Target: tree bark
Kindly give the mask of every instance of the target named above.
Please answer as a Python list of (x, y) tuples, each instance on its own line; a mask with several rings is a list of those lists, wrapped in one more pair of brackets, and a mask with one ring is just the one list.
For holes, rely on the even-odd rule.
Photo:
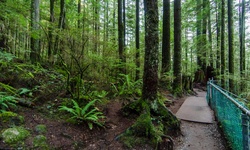
[(171, 69), (171, 64), (170, 41), (170, 0), (163, 0), (163, 27), (162, 44), (162, 73), (165, 73), (170, 71)]
[(159, 22), (158, 15), (158, 11), (157, 0), (153, 1), (149, 0), (144, 0), (145, 18), (145, 48), (144, 67), (143, 82), (142, 99), (147, 100), (155, 100), (157, 99), (158, 79), (158, 53), (159, 39), (158, 26)]
[(35, 63), (40, 61), (40, 51), (39, 32), (40, 13), (39, 4), (40, 4), (40, 0), (32, 0), (31, 3), (31, 29), (32, 33), (31, 38), (31, 48), (30, 59), (32, 63)]
[(231, 92), (235, 92), (234, 81), (233, 77), (234, 75), (234, 29), (233, 25), (234, 27), (233, 20), (233, 2), (232, 0), (228, 0), (228, 42), (229, 46), (228, 53), (229, 57), (228, 61), (229, 73), (230, 76), (229, 81), (229, 89)]
[(202, 25), (201, 16), (202, 16), (201, 9), (201, 0), (196, 0), (197, 4), (196, 5), (196, 27), (197, 25), (196, 34), (197, 38), (196, 42), (197, 56), (197, 63), (198, 67), (202, 67), (202, 53), (201, 55), (202, 51), (201, 36)]
[(211, 5), (209, 1), (207, 1), (207, 6), (208, 8), (207, 12), (208, 10), (208, 16), (207, 14), (208, 18), (208, 35), (209, 47), (208, 45), (210, 52), (210, 60), (209, 58), (210, 62), (210, 65), (213, 69), (214, 65), (214, 58), (213, 58), (214, 56), (213, 51), (214, 53), (213, 49), (212, 45), (213, 45), (212, 35), (212, 31), (211, 16)]
[(174, 94), (181, 96), (182, 94), (182, 74), (181, 68), (182, 70), (182, 65), (181, 60), (182, 62), (181, 40), (181, 0), (174, 0), (174, 62), (173, 66), (174, 72), (174, 78), (175, 76), (173, 87)]
[(202, 59), (201, 57), (202, 62), (202, 66), (201, 66), (203, 71), (206, 73), (207, 59), (207, 0), (203, 0), (202, 7), (203, 11), (202, 9), (202, 35), (200, 43), (202, 44), (201, 46), (202, 50), (201, 48), (201, 53)]
[(50, 0), (50, 23), (48, 31), (49, 40), (48, 41), (48, 58), (49, 62), (52, 62), (52, 58), (53, 46), (53, 33), (52, 35), (53, 29), (53, 24), (55, 19), (54, 18), (54, 4), (55, 0)]
[(241, 84), (240, 91), (243, 92), (245, 88), (245, 84), (246, 85), (244, 82), (245, 74), (245, 68), (246, 70), (245, 63), (245, 0), (242, 0), (242, 2), (240, 2), (239, 9), (239, 29), (240, 27), (239, 31), (240, 35), (239, 34), (240, 42), (240, 68), (241, 80)]
[[(145, 18), (145, 45), (144, 70), (143, 79), (142, 98), (139, 100), (129, 104), (124, 107), (123, 112), (130, 112), (127, 110), (131, 110), (137, 113), (139, 116), (134, 124), (125, 132), (125, 136), (133, 136), (145, 138), (154, 142), (150, 142), (154, 144), (158, 144), (168, 129), (168, 128), (175, 129), (179, 130), (180, 124), (178, 120), (163, 104), (159, 102), (157, 95), (158, 83), (158, 54), (159, 38), (158, 27), (159, 23), (158, 12), (158, 4), (157, 0), (144, 0)], [(156, 124), (163, 127), (162, 131), (156, 132)], [(157, 122), (153, 122), (154, 119), (158, 120)]]
[[(119, 52), (119, 56), (120, 62), (124, 65), (123, 63), (127, 62), (126, 61), (124, 54), (124, 49), (125, 51), (124, 46), (124, 27), (122, 13), (122, 0), (118, 0), (118, 38)], [(120, 70), (120, 72), (125, 73), (125, 67), (121, 67)]]
[[(0, 51), (2, 51), (6, 49), (7, 47), (6, 42), (5, 27), (4, 23), (2, 23), (0, 26), (0, 34), (1, 32), (0, 37)], [(4, 2), (5, 4), (6, 0), (0, 0), (0, 5), (5, 5)], [(1, 15), (0, 17), (0, 22), (5, 22), (4, 21), (4, 19)]]
[(136, 63), (136, 78), (134, 79), (138, 80), (140, 77), (140, 31), (139, 33), (140, 27), (140, 21), (139, 10), (140, 12), (139, 7), (139, 0), (136, 0), (136, 36), (135, 34), (136, 42), (135, 40), (136, 44), (136, 57), (135, 55)]
[(224, 88), (225, 88), (225, 76), (224, 78), (225, 70), (225, 0), (221, 0), (221, 87)]
[(216, 53), (216, 59), (217, 57), (216, 62), (216, 75), (219, 75), (220, 73), (220, 45), (221, 31), (220, 33), (221, 28), (220, 24), (221, 20), (221, 12), (220, 14), (221, 10), (221, 3), (217, 1), (216, 4), (216, 8), (217, 6), (216, 11), (216, 39), (217, 45), (216, 43), (217, 48)]
[[(66, 28), (66, 20), (65, 22), (66, 18), (66, 11), (65, 4), (65, 0), (60, 0), (60, 14), (59, 18), (58, 27), (59, 31), (60, 31)], [(55, 41), (54, 51), (54, 55), (58, 54), (58, 51), (60, 47), (59, 46), (60, 41), (59, 36), (60, 35), (57, 35)]]

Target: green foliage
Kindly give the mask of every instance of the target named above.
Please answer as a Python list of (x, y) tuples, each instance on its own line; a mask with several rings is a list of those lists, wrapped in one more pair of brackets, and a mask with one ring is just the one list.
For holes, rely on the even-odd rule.
[(9, 111), (4, 111), (0, 113), (0, 122), (3, 126), (4, 127), (5, 125), (10, 126), (15, 126), (22, 125), (24, 122), (24, 117), (13, 112)]
[(32, 93), (33, 95), (32, 90), (25, 88), (21, 88), (17, 90), (19, 91), (17, 93), (20, 95), (25, 95), (31, 97), (32, 97)]
[(5, 66), (15, 58), (16, 58), (13, 54), (1, 51), (0, 52), (0, 64)]
[(104, 118), (103, 113), (99, 111), (97, 107), (94, 107), (95, 102), (99, 101), (98, 100), (98, 98), (87, 103), (85, 106), (81, 107), (78, 104), (75, 100), (72, 100), (73, 104), (73, 107), (61, 106), (60, 106), (59, 110), (68, 112), (72, 116), (69, 118), (75, 120), (79, 123), (84, 122), (86, 122), (91, 130), (93, 129), (93, 124), (95, 124), (102, 127), (103, 125), (100, 121), (101, 118)]
[(35, 127), (35, 131), (39, 133), (40, 134), (46, 133), (47, 131), (46, 126), (42, 124), (40, 124)]
[(124, 143), (127, 147), (131, 148), (137, 145), (145, 145), (146, 143), (153, 146), (157, 146), (158, 143), (162, 141), (163, 131), (164, 126), (160, 123), (161, 124), (153, 124), (153, 117), (152, 119), (150, 113), (144, 113), (142, 114), (141, 114), (133, 125), (128, 129), (127, 129), (125, 133), (124, 133), (119, 137)]
[(4, 142), (8, 144), (12, 145), (20, 143), (23, 143), (24, 139), (28, 137), (30, 134), (30, 132), (22, 127), (12, 127), (14, 128), (9, 128), (3, 131), (1, 135), (1, 138), (2, 136)]
[(114, 95), (123, 96), (129, 96), (134, 95), (141, 96), (142, 92), (141, 93), (142, 80), (133, 81), (130, 76), (131, 75), (119, 74), (120, 78), (119, 77), (120, 81), (118, 84), (118, 86), (117, 86), (114, 84), (112, 84), (116, 94)]
[(15, 98), (16, 100), (16, 97), (7, 95), (5, 92), (0, 92), (0, 112), (7, 111), (5, 110), (9, 109), (10, 106), (15, 107), (16, 107), (17, 100), (16, 102)]
[(5, 91), (10, 93), (14, 95), (16, 94), (16, 89), (9, 85), (5, 84), (1, 82), (0, 83), (0, 88), (3, 88)]
[(47, 139), (46, 136), (42, 135), (38, 135), (34, 138), (33, 143), (34, 148), (38, 149), (36, 148), (40, 149), (38, 148), (45, 150), (49, 150), (49, 147), (47, 143)]
[(94, 91), (88, 92), (87, 90), (85, 95), (82, 95), (81, 99), (82, 97), (83, 99), (88, 101), (92, 99), (102, 99), (106, 97), (108, 93), (108, 92), (103, 90), (101, 91)]

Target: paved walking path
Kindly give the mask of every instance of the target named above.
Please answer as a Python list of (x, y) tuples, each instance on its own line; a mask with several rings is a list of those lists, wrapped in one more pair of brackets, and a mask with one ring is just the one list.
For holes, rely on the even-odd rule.
[(176, 114), (177, 118), (181, 119), (182, 120), (197, 122), (206, 123), (213, 123), (214, 121), (213, 113), (209, 106), (208, 105), (204, 95), (205, 92), (199, 92), (200, 96), (199, 95), (197, 96), (188, 97), (182, 105)]
[(214, 120), (213, 112), (212, 111), (207, 104), (205, 97), (206, 97), (206, 92), (199, 91), (197, 90), (198, 95), (197, 96), (189, 97), (187, 98), (179, 110), (176, 114), (179, 119), (181, 119), (181, 129), (183, 136), (182, 136), (178, 139), (178, 143), (175, 143), (175, 145), (174, 149), (177, 150), (226, 150), (225, 146), (225, 142), (223, 138), (221, 137), (223, 137), (218, 130), (218, 128), (217, 124)]

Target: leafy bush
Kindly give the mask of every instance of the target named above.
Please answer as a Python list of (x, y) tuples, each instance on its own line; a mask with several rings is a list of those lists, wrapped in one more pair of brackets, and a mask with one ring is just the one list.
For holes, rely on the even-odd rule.
[(13, 54), (5, 52), (0, 51), (0, 64), (4, 65), (8, 65), (6, 64), (8, 63), (14, 59), (15, 58), (16, 58)]
[(17, 101), (16, 101), (14, 96), (10, 96), (8, 95), (4, 92), (0, 92), (0, 112), (2, 112), (8, 109), (9, 109), (10, 106), (15, 107), (16, 107), (16, 105)]
[(101, 118), (105, 118), (104, 117), (103, 113), (98, 110), (98, 108), (94, 107), (95, 102), (99, 100), (97, 99), (95, 99), (86, 104), (84, 107), (80, 107), (78, 103), (74, 100), (72, 100), (73, 104), (73, 106), (72, 108), (65, 106), (60, 106), (59, 110), (68, 112), (72, 116), (69, 118), (75, 120), (79, 123), (84, 122), (86, 122), (91, 130), (93, 129), (93, 124), (95, 124), (102, 127), (103, 125), (100, 121)]
[(141, 96), (141, 92), (142, 80), (133, 81), (129, 75), (121, 74), (119, 74), (120, 78), (120, 81), (117, 87), (114, 83), (113, 86), (116, 92), (119, 96), (124, 96), (135, 95), (133, 94), (140, 96)]

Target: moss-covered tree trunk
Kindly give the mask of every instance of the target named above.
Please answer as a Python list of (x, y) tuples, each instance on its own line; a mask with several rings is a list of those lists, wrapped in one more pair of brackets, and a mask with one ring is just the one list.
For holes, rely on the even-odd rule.
[(48, 29), (48, 38), (49, 36), (48, 41), (48, 58), (49, 62), (52, 62), (52, 58), (54, 57), (52, 57), (53, 47), (53, 27), (52, 27), (55, 20), (54, 15), (54, 4), (55, 0), (50, 0), (50, 25)]
[(174, 62), (173, 66), (174, 72), (174, 78), (175, 76), (173, 87), (174, 94), (178, 95), (182, 95), (182, 77), (181, 72), (182, 68), (181, 63), (182, 59), (181, 54), (182, 53), (181, 48), (181, 1), (179, 0), (175, 0), (174, 3)]
[(159, 38), (158, 27), (159, 23), (158, 12), (158, 4), (157, 0), (151, 1), (153, 0), (144, 0), (145, 18), (145, 55), (143, 80), (142, 97), (141, 99), (124, 107), (124, 112), (129, 112), (134, 111), (140, 115), (137, 120), (127, 131), (123, 137), (132, 137), (134, 142), (136, 138), (142, 138), (148, 140), (152, 144), (158, 144), (161, 140), (164, 135), (171, 129), (179, 129), (179, 121), (165, 106), (158, 98), (157, 94), (158, 84), (158, 54)]
[(140, 9), (139, 7), (140, 3), (139, 5), (139, 0), (136, 0), (136, 32), (135, 36), (136, 48), (136, 57), (135, 55), (136, 63), (136, 78), (134, 79), (139, 80), (140, 76), (140, 40), (139, 42), (140, 38), (140, 31), (139, 33), (140, 27), (140, 21), (139, 10), (140, 12), (139, 8)]
[(158, 78), (158, 48), (159, 44), (158, 23), (159, 25), (158, 12), (157, 1), (145, 0), (144, 0), (145, 14), (145, 48), (144, 67), (143, 82), (142, 99), (147, 100), (153, 100), (157, 99)]
[[(0, 15), (0, 23), (1, 21), (0, 30), (0, 34), (1, 32), (0, 37), (0, 51), (1, 51), (7, 47), (6, 44), (6, 39), (7, 41), (5, 33), (4, 20), (4, 16)], [(5, 5), (6, 0), (0, 0), (0, 5), (3, 5), (1, 6)]]
[(196, 0), (197, 4), (196, 5), (196, 16), (197, 14), (196, 19), (196, 41), (197, 57), (197, 65), (200, 67), (202, 67), (202, 56), (201, 51), (202, 53), (201, 36), (202, 38), (201, 34), (202, 22), (201, 18), (202, 14), (201, 9), (201, 0)]
[(216, 58), (217, 58), (216, 61), (216, 75), (219, 76), (220, 74), (220, 65), (221, 67), (220, 62), (220, 45), (221, 29), (220, 23), (221, 19), (221, 15), (220, 17), (221, 12), (220, 10), (221, 2), (218, 2), (217, 0), (216, 5), (216, 41), (217, 43), (216, 44), (217, 48), (216, 55), (217, 53)]
[(40, 4), (40, 0), (32, 0), (31, 3), (31, 29), (32, 33), (31, 38), (31, 42), (30, 44), (31, 48), (30, 59), (32, 63), (34, 63), (39, 62), (40, 56), (40, 44), (39, 37), (40, 35), (38, 34), (39, 30), (40, 14), (40, 10), (39, 6)]
[[(123, 2), (122, 0), (118, 0), (118, 45), (119, 49), (118, 47), (120, 63), (125, 63), (126, 61), (125, 54), (124, 56), (125, 45), (124, 40), (125, 42), (124, 37), (124, 30), (123, 15), (123, 11), (122, 13), (123, 7)], [(125, 70), (125, 68), (120, 68), (120, 72), (123, 73), (125, 73), (126, 68)], [(121, 65), (121, 66), (125, 67), (122, 65)]]
[(234, 29), (233, 25), (234, 27), (233, 20), (233, 0), (228, 0), (228, 42), (229, 46), (228, 53), (228, 57), (229, 57), (228, 61), (229, 73), (231, 76), (229, 79), (229, 91), (234, 92), (235, 92), (234, 87), (234, 78), (233, 80), (234, 72)]
[(240, 10), (239, 13), (239, 29), (240, 33), (239, 31), (240, 45), (240, 68), (241, 78), (242, 82), (241, 83), (240, 92), (244, 92), (244, 89), (246, 89), (246, 85), (244, 81), (243, 83), (245, 76), (246, 65), (245, 60), (246, 60), (245, 53), (246, 49), (245, 51), (245, 0), (242, 0), (241, 6), (238, 7), (240, 7), (239, 10)]
[(222, 0), (221, 3), (221, 87), (224, 88), (225, 88), (225, 81), (224, 77), (225, 71), (225, 64), (226, 66), (225, 61), (225, 0)]
[(162, 44), (162, 73), (169, 72), (171, 69), (171, 62), (170, 45), (170, 0), (163, 0), (163, 27)]

